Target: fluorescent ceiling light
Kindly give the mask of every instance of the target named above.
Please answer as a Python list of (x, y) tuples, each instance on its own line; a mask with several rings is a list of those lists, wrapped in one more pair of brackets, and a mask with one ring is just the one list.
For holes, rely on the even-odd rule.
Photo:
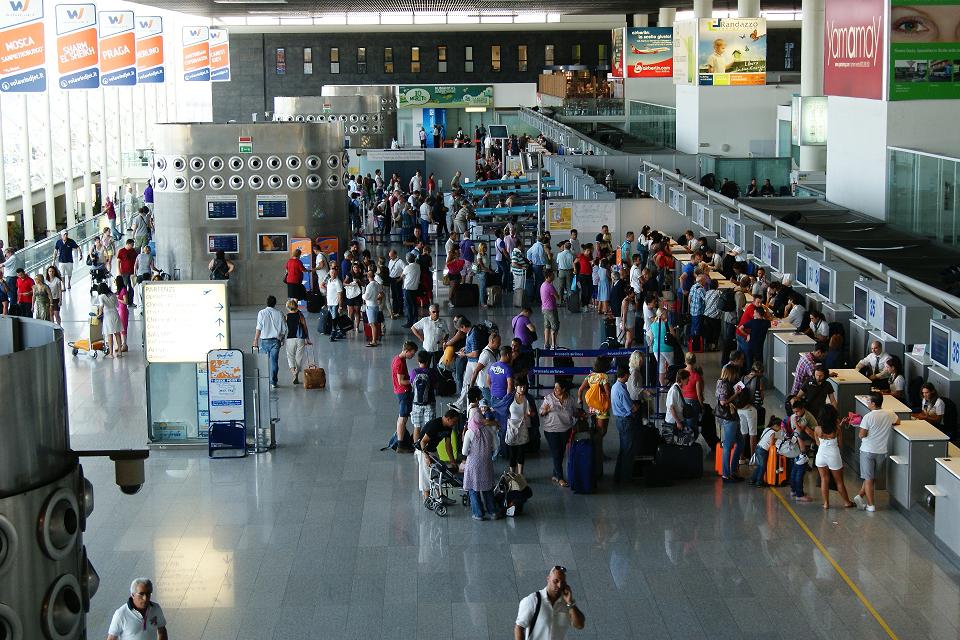
[(285, 17), (281, 16), (280, 21), (281, 25), (313, 25), (313, 18), (309, 17)]
[(347, 25), (347, 16), (343, 13), (331, 13), (329, 14), (322, 14), (314, 18), (314, 24), (319, 25)]
[(256, 16), (258, 17), (248, 17), (247, 24), (251, 26), (277, 26), (281, 23), (279, 17)]
[(542, 23), (546, 22), (547, 16), (545, 13), (517, 13), (514, 18), (514, 23)]
[(287, 4), (287, 0), (213, 0), (214, 3), (221, 4)]
[(472, 14), (464, 12), (449, 12), (447, 18), (447, 22), (450, 24), (479, 24), (480, 18), (478, 14), (474, 13)]
[(483, 15), (480, 19), (481, 23), (509, 24), (513, 22), (513, 16), (495, 15)]
[(384, 12), (380, 14), (380, 24), (399, 24), (397, 25), (413, 24), (413, 14), (408, 12)]
[(547, 22), (553, 23), (557, 23), (561, 22), (561, 14), (557, 13), (547, 13)]

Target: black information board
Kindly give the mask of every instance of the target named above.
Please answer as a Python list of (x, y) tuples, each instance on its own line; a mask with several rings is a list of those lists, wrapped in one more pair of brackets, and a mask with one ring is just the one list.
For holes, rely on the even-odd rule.
[(239, 245), (238, 234), (210, 234), (208, 237), (208, 253), (215, 253), (218, 251), (223, 251), (227, 253), (239, 253)]

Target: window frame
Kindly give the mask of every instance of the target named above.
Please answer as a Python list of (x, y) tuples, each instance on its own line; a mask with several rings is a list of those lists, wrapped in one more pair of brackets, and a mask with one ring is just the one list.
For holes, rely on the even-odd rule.
[(438, 70), (439, 73), (446, 73), (448, 70), (448, 60), (449, 54), (447, 45), (437, 45), (436, 50), (437, 54)]
[(502, 71), (502, 49), (501, 45), (490, 45), (490, 50), (491, 58), (490, 57), (491, 72), (498, 73)]
[(464, 73), (470, 73), (474, 72), (474, 47), (471, 45), (466, 45), (464, 48)]
[(394, 59), (394, 51), (393, 47), (385, 47), (383, 51), (384, 73), (387, 74), (392, 74), (395, 72)]
[(422, 61), (420, 47), (418, 46), (411, 46), (410, 61), (410, 73), (420, 73), (422, 68)]
[(517, 45), (518, 67), (518, 72), (527, 72), (529, 68), (529, 47), (525, 44)]
[(367, 74), (367, 47), (357, 47), (357, 72), (361, 74)]

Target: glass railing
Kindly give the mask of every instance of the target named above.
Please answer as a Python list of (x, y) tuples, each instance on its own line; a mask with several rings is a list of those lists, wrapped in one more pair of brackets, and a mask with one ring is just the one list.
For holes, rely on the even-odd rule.
[(957, 188), (960, 183), (960, 158), (956, 158), (891, 147), (888, 151), (887, 221), (891, 226), (929, 238), (937, 242), (956, 247), (960, 245), (960, 204), (957, 199)]
[[(44, 270), (48, 265), (53, 263), (54, 249), (60, 234), (56, 234), (34, 243), (16, 252), (12, 259), (29, 274), (35, 274)], [(97, 235), (109, 224), (105, 214), (100, 214), (83, 221), (67, 229), (69, 236), (79, 244), (84, 253)]]
[(670, 148), (676, 148), (676, 108), (639, 101), (631, 100), (629, 104), (629, 133), (642, 143), (647, 145)]
[(763, 184), (764, 179), (769, 179), (777, 196), (784, 195), (790, 195), (790, 180), (791, 158), (736, 158), (720, 157), (701, 154), (699, 160), (701, 177), (711, 173), (715, 176), (718, 191), (724, 179), (737, 183), (739, 191), (738, 197), (746, 197), (748, 188), (751, 180), (756, 178), (758, 186)]
[(563, 101), (562, 105), (555, 110), (556, 115), (569, 117), (592, 116), (622, 116), (625, 114), (624, 107), (624, 101), (621, 99), (599, 98), (568, 98)]

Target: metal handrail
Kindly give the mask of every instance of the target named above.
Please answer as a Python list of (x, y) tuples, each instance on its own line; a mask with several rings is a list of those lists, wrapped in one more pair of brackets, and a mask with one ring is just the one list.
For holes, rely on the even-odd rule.
[[(15, 252), (11, 259), (29, 274), (41, 272), (48, 266), (54, 262), (53, 257), (54, 248), (59, 236), (59, 231), (57, 234), (43, 239)], [(109, 226), (106, 215), (101, 213), (67, 228), (68, 233), (83, 250), (101, 233), (103, 226)]]

